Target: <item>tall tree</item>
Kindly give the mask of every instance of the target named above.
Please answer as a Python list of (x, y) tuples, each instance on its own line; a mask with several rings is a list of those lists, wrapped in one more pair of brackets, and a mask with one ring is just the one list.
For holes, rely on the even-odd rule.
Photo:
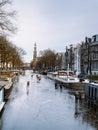
[(55, 52), (49, 49), (47, 49), (45, 50), (40, 52), (40, 58), (37, 59), (37, 65), (36, 63), (37, 66), (35, 67), (40, 67), (40, 69), (45, 69), (54, 70), (56, 63), (56, 56)]
[(9, 0), (0, 0), (0, 34), (5, 33), (11, 32), (12, 33), (16, 31), (14, 30), (17, 30), (15, 26), (12, 22), (12, 19), (15, 17), (16, 13), (16, 12), (10, 9), (9, 8), (9, 4), (10, 6), (12, 2)]
[(23, 62), (23, 56), (25, 53), (25, 51), (21, 48), (19, 48), (14, 45), (9, 41), (8, 40), (6, 37), (2, 36), (0, 36), (0, 62), (2, 66), (2, 68), (7, 68), (10, 63), (12, 66), (13, 67), (20, 67), (20, 66)]

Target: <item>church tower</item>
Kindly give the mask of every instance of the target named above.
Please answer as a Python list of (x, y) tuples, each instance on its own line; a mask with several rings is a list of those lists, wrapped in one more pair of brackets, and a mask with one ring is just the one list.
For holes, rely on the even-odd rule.
[(37, 54), (37, 47), (35, 42), (34, 47), (33, 58), (33, 62), (36, 62)]

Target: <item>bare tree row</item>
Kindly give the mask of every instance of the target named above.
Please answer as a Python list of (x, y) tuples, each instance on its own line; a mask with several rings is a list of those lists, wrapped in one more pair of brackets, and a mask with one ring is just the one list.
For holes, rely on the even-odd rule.
[(41, 70), (53, 71), (56, 67), (58, 64), (60, 67), (60, 59), (55, 51), (54, 51), (50, 49), (45, 49), (47, 50), (40, 51), (40, 55), (41, 56), (37, 57), (36, 62), (33, 61), (31, 64), (31, 67), (35, 67), (33, 68)]
[(23, 61), (23, 56), (25, 53), (25, 51), (23, 49), (16, 46), (9, 41), (5, 35), (9, 35), (7, 34), (16, 32), (17, 29), (15, 25), (13, 23), (15, 22), (12, 20), (15, 20), (16, 12), (14, 11), (10, 8), (12, 3), (12, 1), (10, 0), (0, 0), (0, 65), (2, 68), (6, 68), (10, 66), (13, 67), (20, 67), (18, 66), (22, 65)]
[(12, 42), (8, 41), (6, 37), (2, 36), (0, 36), (0, 60), (1, 66), (2, 68), (15, 67), (20, 67), (21, 64), (22, 66), (23, 61), (23, 57), (22, 57), (25, 53), (25, 51), (21, 48), (19, 48), (11, 43)]

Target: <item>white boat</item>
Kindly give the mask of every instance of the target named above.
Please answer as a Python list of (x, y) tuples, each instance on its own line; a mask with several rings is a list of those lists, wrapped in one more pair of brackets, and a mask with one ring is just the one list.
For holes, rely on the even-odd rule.
[(79, 83), (80, 82), (85, 83), (89, 83), (89, 80), (87, 79), (81, 80), (81, 78), (80, 78), (76, 75), (75, 75), (73, 71), (58, 71), (58, 76), (57, 76), (54, 78), (60, 80), (58, 81), (63, 80), (63, 82), (68, 83)]
[(12, 83), (11, 78), (4, 78), (6, 79), (2, 78), (0, 80), (0, 85), (4, 86), (5, 89), (11, 89), (9, 88), (13, 85), (13, 81)]
[(0, 77), (0, 85), (3, 86), (4, 86), (4, 101), (7, 100), (12, 89), (13, 81), (12, 83), (11, 78), (7, 78), (6, 76), (6, 78), (2, 77), (1, 79)]
[(5, 104), (4, 99), (4, 86), (1, 86), (0, 84), (0, 113), (4, 107)]
[(59, 81), (63, 80), (63, 82), (72, 83), (73, 82), (77, 83), (75, 82), (80, 82), (79, 78), (75, 75), (73, 71), (58, 71), (58, 77), (54, 78), (59, 80), (61, 80)]
[(84, 89), (85, 83), (90, 82), (87, 80), (82, 81), (84, 82), (80, 81), (79, 77), (75, 75), (73, 71), (58, 71), (58, 75), (59, 76), (55, 77), (55, 85), (56, 87), (58, 83), (60, 86), (60, 87), (63, 86), (73, 89), (82, 90)]
[(58, 72), (48, 72), (47, 74), (47, 78), (54, 80), (56, 76), (57, 77), (58, 76)]

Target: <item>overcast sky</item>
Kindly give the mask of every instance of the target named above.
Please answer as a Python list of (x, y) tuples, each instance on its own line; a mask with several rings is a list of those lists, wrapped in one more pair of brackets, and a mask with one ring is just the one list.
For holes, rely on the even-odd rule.
[(37, 51), (44, 50), (49, 48), (56, 51), (57, 52), (64, 52), (66, 46), (71, 44), (78, 43), (79, 43), (84, 40), (86, 36), (91, 37), (96, 34), (98, 34), (98, 0), (14, 0), (13, 4), (13, 8), (17, 11), (17, 22), (18, 32), (10, 39), (14, 42), (13, 43), (20, 47), (22, 47), (25, 51), (26, 49), (27, 54), (24, 59), (26, 62), (30, 62), (33, 58), (33, 54), (34, 44), (36, 41), (37, 47)]

